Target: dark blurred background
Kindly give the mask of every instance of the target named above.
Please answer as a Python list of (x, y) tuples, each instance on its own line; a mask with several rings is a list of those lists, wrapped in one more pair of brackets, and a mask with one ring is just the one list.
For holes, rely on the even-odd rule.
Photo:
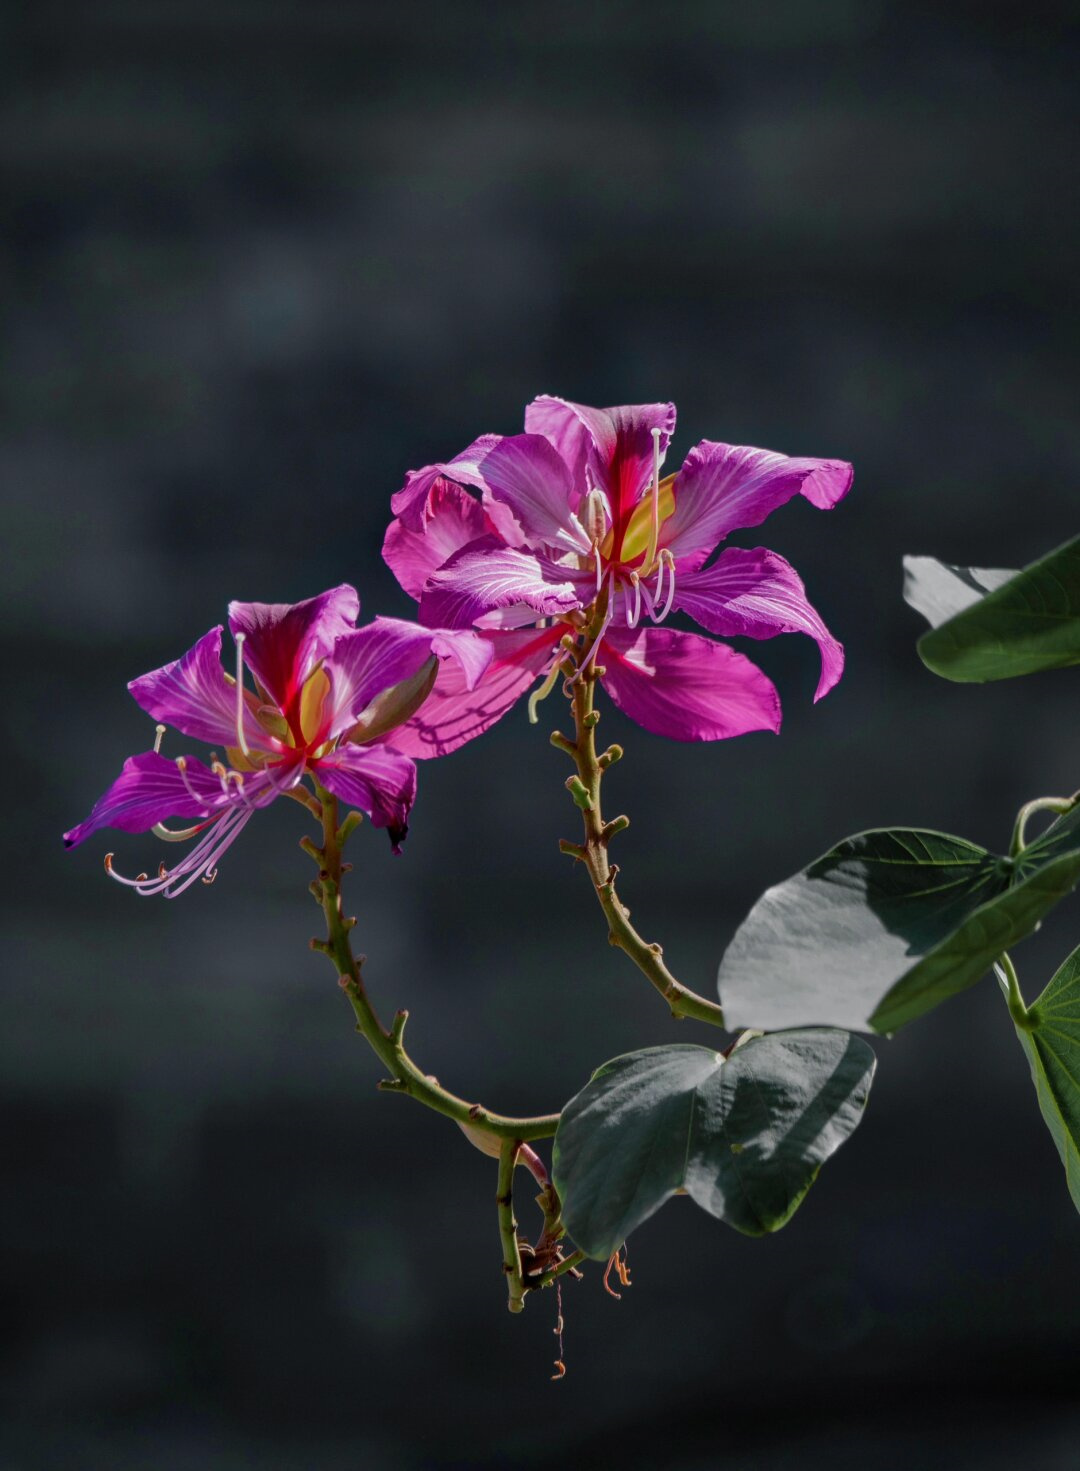
[[(482, 430), (514, 431), (538, 391), (599, 404), (673, 398), (681, 410), (673, 464), (702, 436), (854, 461), (855, 492), (828, 516), (796, 503), (739, 541), (788, 555), (849, 653), (845, 681), (815, 709), (816, 651), (803, 639), (743, 646), (780, 685), (785, 733), (696, 748), (662, 743), (606, 712), (601, 733), (627, 745), (607, 800), (634, 820), (618, 847), (627, 902), (683, 980), (709, 994), (721, 949), (758, 894), (849, 831), (894, 822), (925, 824), (1001, 847), (1022, 800), (1077, 787), (1076, 683), (1067, 672), (983, 689), (945, 686), (917, 662), (918, 621), (899, 598), (902, 553), (1008, 567), (1077, 532), (1077, 6), (829, 0), (682, 4), (289, 3), (285, 0), (102, 0), (6, 5), (0, 20), (2, 227), (5, 740), (9, 839), (0, 1124), (1, 1467), (185, 1471), (601, 1467), (1076, 1467), (1080, 1228), (1004, 1007), (990, 980), (878, 1048), (880, 1069), (867, 1118), (782, 1234), (751, 1242), (677, 1200), (631, 1240), (634, 1286), (614, 1303), (593, 1272), (565, 1290), (567, 1379), (551, 1385), (552, 1295), (507, 1316), (489, 1162), (435, 1115), (373, 1090), (377, 1074), (324, 960), (305, 949), (316, 928), (299, 808), (264, 813), (229, 854), (215, 887), (144, 904), (101, 873), (104, 837), (65, 857), (59, 840), (152, 732), (124, 683), (184, 651), (237, 598), (290, 601), (352, 579), (369, 613), (411, 611), (379, 556), (389, 499), (407, 469), (456, 452)], [(518, 709), (484, 740), (424, 769), (412, 834), (401, 859), (367, 826), (356, 837), (351, 896), (376, 1004), (410, 1007), (413, 1054), (450, 1086), (507, 1112), (555, 1109), (617, 1052), (709, 1034), (679, 1025), (606, 938), (596, 902), (555, 842), (578, 831), (561, 758)], [(1029, 998), (1078, 939), (1075, 902), (1015, 955)], [(117, 839), (126, 872), (157, 863), (153, 839)], [(536, 1226), (524, 1175), (519, 1217)]]

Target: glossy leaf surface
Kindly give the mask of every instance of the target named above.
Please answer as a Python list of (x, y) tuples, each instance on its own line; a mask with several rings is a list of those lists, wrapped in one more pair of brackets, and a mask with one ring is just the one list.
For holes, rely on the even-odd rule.
[(925, 664), (936, 673), (956, 682), (982, 682), (997, 680), (1080, 663), (1080, 535), (1019, 572), (953, 567), (927, 557), (905, 557), (905, 599), (928, 619), (932, 628), (919, 639), (918, 651)]
[(1078, 947), (1063, 963), (1041, 996), (1028, 1010), (1028, 1026), (1016, 1025), (1017, 1034), (1028, 1060), (1042, 1115), (1064, 1165), (1066, 1180), (1074, 1205), (1080, 1211), (1080, 951)]
[(569, 1237), (592, 1258), (607, 1260), (633, 1230), (675, 1193), (686, 1193), (705, 1210), (747, 1235), (759, 1235), (779, 1229), (794, 1213), (823, 1164), (859, 1124), (876, 1065), (873, 1051), (864, 1041), (840, 1030), (800, 1030), (748, 1040), (727, 1059), (711, 1049), (688, 1045), (656, 1047), (618, 1057), (604, 1065), (564, 1109), (555, 1142), (553, 1170)]
[(1046, 912), (1080, 881), (1080, 807), (1055, 822), (1015, 860), (998, 857), (962, 839), (923, 829), (877, 829), (845, 839), (799, 874), (767, 891), (740, 926), (720, 963), (719, 988), (728, 1026), (766, 1029), (818, 1025), (889, 1033), (981, 979), (1000, 953), (1031, 933)]

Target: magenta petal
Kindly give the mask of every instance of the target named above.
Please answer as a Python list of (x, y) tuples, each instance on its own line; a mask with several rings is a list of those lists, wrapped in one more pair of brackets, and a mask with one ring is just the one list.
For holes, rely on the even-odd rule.
[(451, 660), (460, 668), (466, 691), (474, 690), (492, 662), (493, 652), (490, 639), (470, 630), (443, 630), (431, 631), (431, 650), (441, 660)]
[(374, 622), (346, 633), (338, 638), (324, 668), (330, 682), (326, 726), (320, 738), (332, 739), (355, 724), (362, 713), (379, 694), (418, 673), (433, 654), (433, 631), (404, 620), (377, 617)]
[(764, 548), (727, 548), (709, 570), (676, 574), (675, 607), (685, 611), (706, 629), (722, 636), (744, 636), (764, 640), (782, 633), (803, 632), (817, 641), (821, 657), (821, 673), (814, 700), (820, 699), (837, 683), (844, 669), (844, 648), (832, 635), (806, 597), (804, 586), (795, 569), (781, 556)]
[(313, 764), (319, 781), (330, 791), (348, 805), (359, 809), (367, 815), (376, 827), (387, 828), (395, 852), (400, 852), (400, 846), (408, 831), (408, 817), (416, 795), (417, 775), (414, 763), (406, 756), (383, 744), (361, 746), (342, 745), (330, 756)]
[(359, 613), (359, 598), (353, 586), (342, 585), (294, 605), (232, 602), (229, 606), (229, 623), (232, 634), (245, 634), (244, 660), (275, 704), (287, 715), (291, 712), (306, 679), (318, 661), (329, 653), (338, 637), (352, 628)]
[(589, 539), (571, 507), (572, 480), (568, 467), (551, 443), (539, 433), (505, 437), (485, 457), (481, 467), (493, 497), (509, 507), (530, 543), (555, 549), (560, 553), (572, 552), (587, 554), (590, 548)]
[(601, 682), (616, 705), (635, 721), (652, 732), (678, 740), (695, 741), (724, 739), (757, 730), (778, 731), (781, 718), (779, 697), (772, 683), (753, 663), (724, 644), (673, 629), (651, 627), (635, 630), (609, 629), (597, 659), (605, 669)]
[(89, 817), (64, 835), (65, 847), (75, 847), (100, 828), (109, 827), (132, 833), (143, 832), (170, 818), (204, 818), (229, 803), (223, 792), (219, 778), (196, 758), (186, 758), (186, 771), (183, 775), (175, 762), (151, 751), (127, 758), (119, 777), (96, 803)]
[(660, 540), (677, 559), (693, 556), (701, 564), (731, 530), (759, 525), (780, 505), (801, 493), (821, 510), (838, 503), (851, 487), (853, 470), (846, 462), (806, 458), (794, 458), (759, 448), (703, 441), (690, 451), (673, 484), (675, 511), (663, 525)]
[(569, 466), (576, 485), (585, 490), (584, 480), (606, 492), (613, 517), (620, 522), (628, 515), (650, 481), (653, 470), (653, 427), (660, 429), (661, 456), (665, 453), (675, 426), (676, 411), (673, 403), (629, 405), (599, 409), (543, 395), (526, 409), (526, 429), (546, 435)]
[(540, 675), (549, 669), (563, 628), (559, 626), (537, 630), (498, 632), (482, 635), (494, 653), (484, 675), (474, 689), (468, 688), (462, 668), (449, 662), (441, 664), (435, 685), (421, 709), (403, 726), (386, 738), (390, 745), (415, 759), (426, 759), (448, 754), (487, 730), (521, 698)]
[[(128, 688), (139, 705), (154, 719), (171, 726), (186, 735), (213, 745), (233, 746), (237, 744), (237, 700), (235, 686), (228, 684), (221, 662), (222, 629), (220, 625), (206, 633), (182, 658), (129, 682)], [(248, 712), (245, 716), (245, 736), (249, 743), (267, 750), (266, 736)]]
[[(420, 601), (419, 617), (428, 627), (467, 628), (490, 611), (522, 605), (533, 610), (535, 617), (565, 613), (583, 605), (578, 585), (583, 579), (537, 554), (506, 547), (494, 538), (485, 538), (462, 549), (429, 580)], [(591, 573), (585, 581), (594, 586)]]
[(394, 520), (387, 531), (383, 547), (383, 557), (404, 590), (419, 602), (425, 582), (460, 548), (479, 538), (497, 533), (498, 529), (480, 500), (441, 476), (431, 486), (426, 512), (419, 526), (408, 525), (402, 517)]
[(420, 530), (426, 513), (429, 494), (439, 477), (444, 476), (460, 484), (471, 486), (483, 492), (487, 490), (486, 482), (480, 468), (482, 459), (501, 439), (500, 435), (488, 433), (481, 436), (452, 460), (431, 465), (408, 472), (404, 486), (391, 497), (391, 508), (406, 526), (413, 530)]

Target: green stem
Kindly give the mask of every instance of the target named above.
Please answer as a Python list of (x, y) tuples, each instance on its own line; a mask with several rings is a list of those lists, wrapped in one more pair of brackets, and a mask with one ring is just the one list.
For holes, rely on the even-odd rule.
[(350, 817), (338, 828), (336, 799), (325, 789), (317, 787), (323, 830), (323, 845), (320, 849), (308, 838), (300, 844), (319, 865), (321, 871), (311, 887), (324, 912), (328, 939), (312, 941), (312, 945), (330, 958), (356, 1018), (357, 1026), (390, 1075), (379, 1087), (407, 1095), (463, 1125), (518, 1144), (554, 1136), (559, 1120), (558, 1114), (519, 1118), (500, 1115), (459, 1097), (440, 1086), (436, 1078), (424, 1073), (407, 1054), (402, 1039), (409, 1012), (399, 1009), (389, 1030), (382, 1025), (368, 996), (361, 977), (362, 957), (353, 956), (350, 933), (356, 921), (343, 915), (341, 897), (342, 876), (347, 869), (342, 860), (342, 845), (350, 830)]
[(518, 1224), (514, 1215), (513, 1198), (513, 1177), (519, 1150), (519, 1143), (512, 1139), (504, 1139), (500, 1149), (497, 1194), (498, 1221), (503, 1253), (503, 1270), (507, 1279), (509, 1312), (516, 1313), (523, 1311), (525, 1292), (518, 1232)]
[(1002, 952), (995, 965), (1010, 1013), (1016, 1026), (1023, 1030), (1032, 1030), (1034, 1023), (1022, 996), (1016, 970), (1007, 952)]
[(1037, 798), (1028, 802), (1020, 809), (1015, 822), (1010, 847), (1010, 856), (1016, 858), (1022, 853), (1026, 845), (1025, 838), (1026, 826), (1032, 816), (1043, 811), (1052, 812), (1059, 815), (1069, 812), (1077, 803), (1077, 795), (1067, 798), (1049, 797)]
[[(620, 747), (613, 746), (598, 756), (595, 747), (594, 731), (600, 715), (594, 708), (594, 693), (597, 671), (594, 663), (575, 676), (571, 694), (577, 738), (572, 742), (556, 731), (551, 742), (573, 757), (578, 773), (566, 783), (577, 806), (581, 807), (585, 833), (584, 845), (563, 843), (561, 848), (586, 865), (609, 927), (609, 942), (624, 951), (668, 1004), (675, 1019), (690, 1017), (722, 1028), (725, 1024), (721, 1007), (678, 982), (663, 962), (661, 945), (646, 942), (629, 920), (629, 912), (616, 894), (615, 883), (619, 868), (609, 862), (608, 848), (611, 839), (630, 824), (624, 816), (605, 824), (601, 809), (601, 783), (603, 772), (623, 755)], [(585, 637), (587, 647), (595, 635), (591, 628)]]
[(560, 1276), (571, 1271), (587, 1259), (584, 1251), (577, 1249), (554, 1267), (545, 1272), (530, 1283), (530, 1290), (542, 1289), (549, 1286)]

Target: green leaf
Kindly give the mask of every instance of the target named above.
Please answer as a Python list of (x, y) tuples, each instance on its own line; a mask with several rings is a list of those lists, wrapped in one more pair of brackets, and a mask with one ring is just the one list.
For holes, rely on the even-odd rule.
[(1016, 1025), (1017, 1034), (1028, 1060), (1041, 1112), (1064, 1165), (1067, 1184), (1075, 1207), (1080, 1211), (1080, 950), (1079, 946), (1064, 962), (1039, 998), (1028, 1010), (1027, 1025)]
[(981, 682), (997, 680), (1080, 663), (1080, 535), (1013, 575), (996, 569), (967, 569), (950, 566), (925, 557), (905, 557), (905, 599), (931, 622), (931, 628), (918, 642), (918, 652), (929, 669), (956, 682)]
[(597, 1260), (607, 1260), (630, 1233), (675, 1193), (686, 1193), (705, 1210), (749, 1236), (778, 1230), (794, 1213), (824, 1162), (858, 1126), (877, 1061), (869, 1045), (845, 1032), (821, 1029), (786, 1032), (739, 1044), (727, 1060), (718, 1052), (690, 1044), (656, 1047), (618, 1057), (602, 1066), (564, 1109), (554, 1144), (553, 1174), (562, 1203), (562, 1218), (575, 1245)]
[(738, 930), (720, 963), (719, 988), (728, 1026), (771, 1030), (813, 1024), (889, 1033), (978, 981), (1001, 953), (1032, 933), (1044, 915), (1080, 881), (1080, 808), (1072, 809), (1014, 859), (998, 857), (962, 839), (922, 829), (879, 829), (845, 839), (800, 873), (764, 893)]

